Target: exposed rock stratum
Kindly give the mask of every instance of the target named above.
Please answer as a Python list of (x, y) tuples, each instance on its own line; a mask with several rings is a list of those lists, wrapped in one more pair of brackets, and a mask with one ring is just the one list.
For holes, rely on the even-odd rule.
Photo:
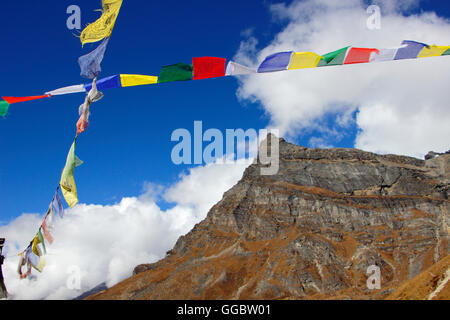
[[(186, 235), (179, 238), (174, 248), (158, 263), (136, 266), (133, 276), (107, 290), (94, 295), (89, 299), (361, 299), (434, 298), (449, 299), (450, 281), (444, 282), (449, 270), (449, 227), (450, 153), (424, 161), (415, 158), (392, 155), (380, 155), (353, 149), (311, 149), (294, 145), (279, 139), (280, 165), (278, 174), (271, 176), (260, 175), (261, 165), (256, 163), (248, 167), (239, 182), (223, 195), (223, 199), (212, 208), (205, 219)], [(381, 274), (381, 289), (369, 290), (367, 286), (367, 268), (373, 265), (379, 266)], [(422, 276), (434, 267), (442, 274), (435, 279), (433, 286)], [(407, 293), (412, 290), (417, 293), (422, 282), (429, 287), (420, 298)]]

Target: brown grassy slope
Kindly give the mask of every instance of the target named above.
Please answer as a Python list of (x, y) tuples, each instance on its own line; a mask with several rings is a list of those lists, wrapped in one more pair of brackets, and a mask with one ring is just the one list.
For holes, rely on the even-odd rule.
[(387, 297), (387, 300), (426, 300), (430, 299), (435, 300), (450, 300), (450, 255), (449, 255), (431, 267), (414, 278), (406, 282), (401, 286), (394, 293)]

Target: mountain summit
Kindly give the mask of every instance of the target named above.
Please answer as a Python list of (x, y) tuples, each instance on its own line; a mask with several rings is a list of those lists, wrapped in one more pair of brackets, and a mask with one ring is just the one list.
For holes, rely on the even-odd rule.
[[(158, 263), (136, 266), (133, 276), (109, 289), (93, 295), (88, 299), (380, 299), (396, 297), (395, 293), (401, 286), (404, 299), (405, 286), (414, 287), (410, 282), (437, 263), (443, 263), (449, 252), (449, 226), (450, 154), (443, 154), (425, 161), (409, 157), (393, 155), (380, 155), (353, 149), (312, 149), (294, 145), (279, 138), (279, 170), (276, 175), (266, 176), (260, 174), (261, 164), (255, 163), (248, 167), (239, 182), (223, 195), (223, 199), (210, 210), (205, 220), (198, 224), (186, 235), (179, 238), (174, 248)], [(369, 289), (368, 283), (370, 267), (379, 268), (380, 288)], [(431, 292), (440, 286), (448, 292), (449, 283), (437, 280)], [(450, 267), (447, 259), (446, 266), (439, 269), (446, 273)]]

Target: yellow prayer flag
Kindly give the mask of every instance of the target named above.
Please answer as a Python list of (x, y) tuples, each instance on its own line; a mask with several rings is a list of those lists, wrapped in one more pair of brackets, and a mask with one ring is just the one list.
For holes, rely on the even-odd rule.
[(323, 57), (311, 52), (294, 52), (292, 55), (290, 65), (289, 64), (288, 70), (299, 69), (308, 68), (312, 68), (317, 67), (318, 64)]
[(138, 75), (122, 74), (120, 75), (121, 81), (121, 83), (122, 87), (126, 87), (142, 85), (156, 84), (158, 81), (158, 77), (156, 76)]
[(75, 183), (74, 176), (73, 176), (75, 168), (84, 163), (75, 155), (75, 151), (76, 141), (74, 141), (70, 149), (67, 157), (66, 164), (62, 173), (60, 182), (61, 190), (66, 201), (70, 208), (74, 207), (78, 202), (77, 192)]
[(431, 57), (440, 56), (446, 51), (450, 49), (450, 46), (439, 46), (434, 45), (427, 47), (423, 48), (418, 57), (419, 58)]
[(38, 235), (36, 235), (32, 242), (32, 252), (36, 254), (37, 256), (41, 256), (42, 254), (42, 253), (39, 247), (38, 248), (38, 244), (40, 244), (41, 243), (39, 239)]
[[(35, 258), (31, 260), (32, 262), (31, 264), (37, 271), (42, 272), (46, 264), (45, 258), (43, 257), (42, 252), (38, 245), (41, 243), (37, 234), (36, 235), (32, 242), (32, 253), (30, 254), (35, 254), (36, 256)], [(39, 262), (35, 265), (37, 261), (34, 260), (39, 258)]]
[(78, 202), (78, 198), (77, 193), (75, 182), (73, 176), (68, 176), (64, 181), (64, 186), (61, 181), (61, 190), (64, 197), (66, 201), (70, 208), (74, 207)]
[(106, 37), (111, 36), (114, 26), (122, 4), (122, 0), (102, 0), (103, 12), (100, 18), (94, 22), (88, 25), (82, 32), (80, 38), (82, 44), (100, 41)]
[(44, 257), (42, 255), (39, 260), (39, 264), (35, 268), (37, 271), (42, 272), (46, 264), (46, 261)]

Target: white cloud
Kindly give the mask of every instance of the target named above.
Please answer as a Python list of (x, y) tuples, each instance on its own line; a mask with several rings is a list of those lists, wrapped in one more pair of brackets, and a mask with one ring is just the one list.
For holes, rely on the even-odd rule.
[[(41, 274), (34, 270), (32, 279), (19, 280), (17, 272), (18, 257), (14, 255), (24, 249), (32, 238), (42, 220), (42, 215), (32, 214), (24, 214), (5, 226), (0, 226), (0, 234), (7, 239), (4, 269), (5, 281), (12, 299), (71, 299), (103, 282), (110, 286), (130, 276), (133, 269), (138, 264), (155, 262), (164, 257), (166, 252), (173, 247), (178, 237), (190, 231), (194, 225), (204, 219), (209, 209), (220, 200), (224, 192), (239, 181), (248, 163), (243, 159), (230, 164), (217, 163), (191, 169), (174, 185), (164, 189), (159, 186), (147, 183), (143, 194), (138, 197), (124, 198), (117, 204), (106, 206), (81, 204), (67, 211), (63, 219), (56, 219), (53, 234), (55, 241), (48, 247), (47, 266)], [(81, 290), (72, 290), (67, 287), (74, 266), (81, 271)], [(176, 204), (173, 208), (164, 211), (160, 209), (155, 201), (160, 196)]]
[(323, 138), (317, 137), (311, 137), (309, 141), (309, 145), (313, 148), (319, 148), (324, 149), (333, 148), (333, 146), (326, 143), (326, 142)]
[[(450, 57), (438, 57), (425, 59), (298, 70), (268, 74), (261, 74), (240, 78), (239, 99), (260, 102), (271, 119), (271, 126), (279, 128), (282, 135), (294, 137), (316, 130), (324, 133), (326, 129), (320, 120), (326, 115), (337, 114), (336, 124), (343, 132), (351, 121), (359, 127), (355, 147), (374, 152), (403, 154), (421, 157), (429, 151), (444, 151), (449, 149), (448, 138), (450, 134), (450, 110), (448, 106), (447, 85), (450, 81)], [(271, 7), (274, 17), (287, 22), (287, 26), (274, 37), (273, 41), (257, 54), (258, 39), (252, 38), (243, 42), (235, 58), (239, 62), (257, 66), (267, 55), (277, 52), (290, 50), (301, 51), (312, 51), (322, 54), (350, 45), (365, 47), (385, 48), (398, 46), (405, 39), (441, 45), (450, 45), (450, 21), (442, 18), (431, 12), (426, 12), (416, 15), (407, 15), (404, 11), (418, 6), (418, 1), (409, 0), (399, 1), (376, 1), (382, 8), (381, 30), (370, 30), (365, 26), (368, 16), (366, 9), (368, 5), (358, 0), (307, 0), (295, 1), (291, 5), (277, 4)], [(356, 121), (350, 116), (358, 109)]]
[(166, 201), (177, 203), (177, 207), (191, 208), (197, 219), (203, 219), (210, 208), (220, 200), (224, 192), (231, 188), (242, 176), (244, 169), (252, 162), (244, 158), (233, 162), (235, 164), (217, 164), (207, 165), (203, 167), (197, 167), (190, 170), (188, 175), (184, 174), (180, 177), (181, 181), (167, 191), (163, 196)]

